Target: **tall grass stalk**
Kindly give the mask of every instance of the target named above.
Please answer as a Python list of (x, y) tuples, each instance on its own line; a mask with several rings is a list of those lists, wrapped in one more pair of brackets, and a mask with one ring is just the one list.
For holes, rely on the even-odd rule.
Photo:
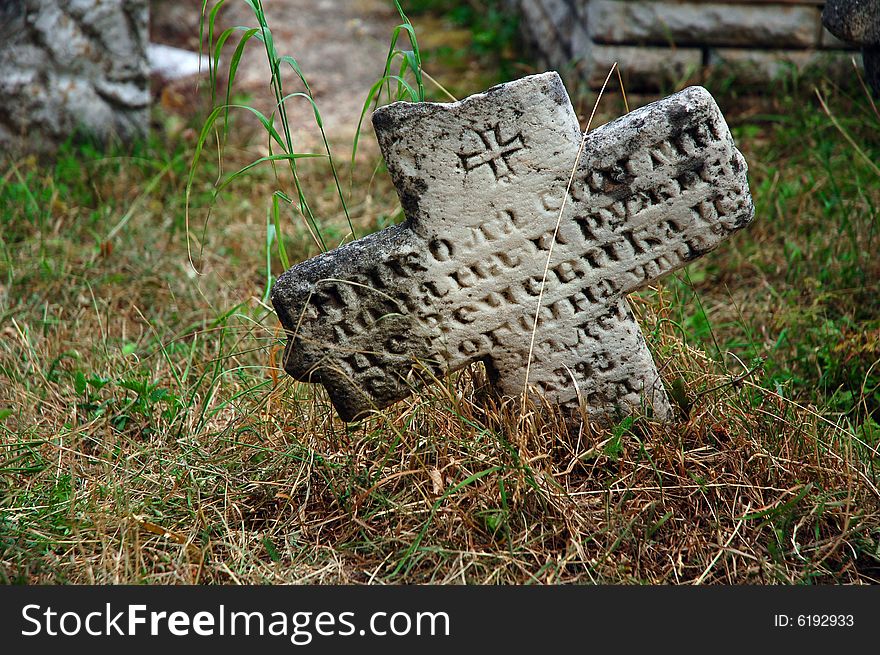
[[(200, 41), (208, 57), (209, 79), (213, 109), (201, 129), (192, 163), (187, 189), (187, 232), (189, 236), (190, 195), (195, 172), (206, 143), (212, 135), (220, 151), (225, 147), (229, 133), (231, 109), (248, 112), (257, 118), (268, 137), (269, 154), (217, 180), (214, 197), (226, 186), (259, 165), (266, 163), (272, 166), (277, 182), (281, 184), (275, 165), (286, 162), (293, 184), (293, 194), (279, 188), (272, 195), (267, 228), (273, 233), (267, 234), (266, 247), (276, 247), (278, 256), (285, 268), (290, 265), (284, 248), (280, 209), (281, 204), (294, 206), (304, 219), (309, 232), (322, 252), (328, 250), (328, 244), (303, 184), (297, 163), (301, 158), (326, 157), (335, 187), (335, 191), (353, 239), (358, 237), (348, 207), (353, 182), (349, 178), (348, 199), (342, 188), (337, 165), (325, 130), (323, 117), (314, 98), (309, 82), (297, 60), (292, 56), (278, 53), (262, 0), (243, 0), (253, 14), (257, 26), (232, 26), (218, 33), (218, 17), (227, 0), (219, 0), (209, 7), (209, 0), (203, 0), (200, 25)], [(353, 171), (363, 121), (370, 106), (378, 107), (384, 87), (389, 100), (406, 99), (415, 102), (423, 101), (425, 97), (421, 58), (415, 30), (398, 0), (393, 0), (395, 8), (403, 22), (394, 29), (382, 75), (369, 91), (352, 145), (351, 166)], [(234, 83), (247, 45), (253, 38), (263, 45), (269, 76), (269, 82), (275, 105), (269, 116), (246, 104), (232, 103)], [(287, 100), (305, 100), (311, 107), (324, 150), (322, 154), (297, 152), (292, 134), (294, 130), (286, 105)], [(219, 104), (221, 81), (221, 58), (232, 36), (238, 34), (239, 38), (229, 60), (223, 102)], [(304, 91), (287, 92), (284, 74), (292, 72)], [(398, 49), (398, 42), (403, 34), (407, 35), (411, 49)], [(394, 62), (399, 59), (401, 64), (397, 74), (390, 73)], [(406, 78), (408, 74), (413, 78), (412, 85)]]

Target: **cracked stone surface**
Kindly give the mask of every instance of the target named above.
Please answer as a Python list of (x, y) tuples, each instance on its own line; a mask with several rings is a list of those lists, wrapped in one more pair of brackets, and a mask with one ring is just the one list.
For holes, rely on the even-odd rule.
[[(378, 141), (406, 214), (406, 221), (301, 263), (284, 272), (272, 290), (272, 302), (288, 336), (283, 366), (295, 379), (323, 384), (342, 419), (349, 421), (409, 396), (427, 370), (437, 377), (483, 360), (499, 393), (516, 397), (527, 387), (532, 395), (574, 410), (582, 404), (593, 418), (610, 417), (650, 405), (659, 419), (671, 412), (658, 371), (625, 297), (703, 255), (753, 220), (754, 210), (747, 182), (747, 167), (714, 100), (706, 90), (695, 86), (628, 114), (588, 134), (578, 161), (582, 133), (560, 76), (551, 72), (504, 84), (456, 103), (394, 103), (375, 112), (373, 119)], [(528, 382), (525, 372), (532, 351)]]
[(0, 146), (33, 150), (51, 150), (79, 127), (100, 138), (129, 138), (147, 133), (149, 117), (149, 73), (146, 53), (148, 20), (148, 0), (0, 0), (0, 97)]

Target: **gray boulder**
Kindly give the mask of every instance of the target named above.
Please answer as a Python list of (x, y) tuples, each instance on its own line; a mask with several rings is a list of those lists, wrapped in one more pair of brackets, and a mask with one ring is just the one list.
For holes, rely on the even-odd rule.
[(825, 5), (822, 16), (822, 22), (829, 31), (839, 38), (862, 46), (864, 62), (867, 80), (876, 95), (880, 96), (880, 0), (829, 0)]
[(81, 130), (102, 140), (139, 138), (147, 133), (149, 113), (149, 72), (146, 48), (148, 33), (148, 0), (0, 0), (0, 124), (0, 150), (50, 151), (76, 131)]

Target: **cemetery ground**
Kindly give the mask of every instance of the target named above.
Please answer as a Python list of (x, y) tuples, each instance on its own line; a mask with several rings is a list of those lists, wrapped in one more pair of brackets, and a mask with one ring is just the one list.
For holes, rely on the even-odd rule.
[[(880, 181), (880, 114), (856, 80), (827, 79), (819, 73), (786, 77), (761, 95), (746, 93), (728, 78), (708, 81), (749, 164), (757, 215), (752, 225), (709, 255), (631, 301), (680, 416), (665, 426), (640, 415), (605, 427), (581, 422), (572, 429), (551, 409), (493, 398), (479, 365), (423, 388), (408, 399), (349, 426), (338, 420), (321, 387), (296, 383), (280, 370), (284, 337), (268, 302), (269, 287), (285, 266), (319, 252), (303, 220), (282, 203), (277, 230), (271, 210), (274, 190), (293, 188), (288, 172), (259, 168), (215, 193), (217, 181), (261, 154), (236, 140), (235, 121), (222, 160), (209, 141), (194, 174), (187, 223), (186, 190), (203, 115), (181, 118), (165, 103), (154, 111), (161, 128), (146, 142), (108, 153), (84, 142), (66, 144), (53, 162), (30, 156), (0, 160), (0, 579), (7, 583), (880, 583)], [(362, 140), (354, 168), (347, 164), (350, 142), (333, 143), (353, 228), (359, 236), (402, 219), (398, 200), (369, 133)], [(351, 236), (325, 159), (301, 159), (297, 169), (327, 244), (337, 245)], [(486, 86), (481, 75), (455, 69), (473, 55), (426, 50), (426, 63), (460, 96)], [(624, 111), (619, 93), (612, 90), (602, 102), (599, 124)], [(589, 115), (587, 96), (578, 115)]]

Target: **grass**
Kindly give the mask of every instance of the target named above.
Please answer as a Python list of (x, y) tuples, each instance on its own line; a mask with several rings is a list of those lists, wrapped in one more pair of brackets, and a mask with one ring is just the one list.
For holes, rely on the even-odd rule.
[(871, 164), (880, 160), (880, 119), (860, 87), (815, 77), (790, 78), (766, 96), (747, 95), (725, 82), (718, 97), (747, 160), (758, 213), (753, 226), (683, 272), (633, 300), (646, 336), (682, 416), (666, 426), (637, 415), (609, 428), (581, 422), (572, 429), (550, 408), (533, 407), (523, 422), (518, 401), (502, 403), (487, 392), (485, 374), (479, 366), (452, 376), (357, 424), (339, 423), (322, 389), (293, 382), (279, 370), (283, 335), (265, 298), (272, 281), (283, 269), (281, 251), (292, 263), (320, 251), (302, 195), (328, 247), (400, 219), (396, 195), (367, 137), (353, 166), (345, 155), (335, 159), (341, 185), (330, 175), (328, 157), (265, 162), (217, 191), (217, 183), (267, 152), (236, 141), (234, 114), (221, 160), (210, 132), (198, 167), (191, 167), (208, 111), (190, 127), (125, 149), (70, 142), (53, 161), (5, 157), (0, 165), (0, 575), (6, 583), (479, 583), (770, 584), (873, 583), (880, 580), (880, 410), (880, 314), (877, 249), (880, 182)]

